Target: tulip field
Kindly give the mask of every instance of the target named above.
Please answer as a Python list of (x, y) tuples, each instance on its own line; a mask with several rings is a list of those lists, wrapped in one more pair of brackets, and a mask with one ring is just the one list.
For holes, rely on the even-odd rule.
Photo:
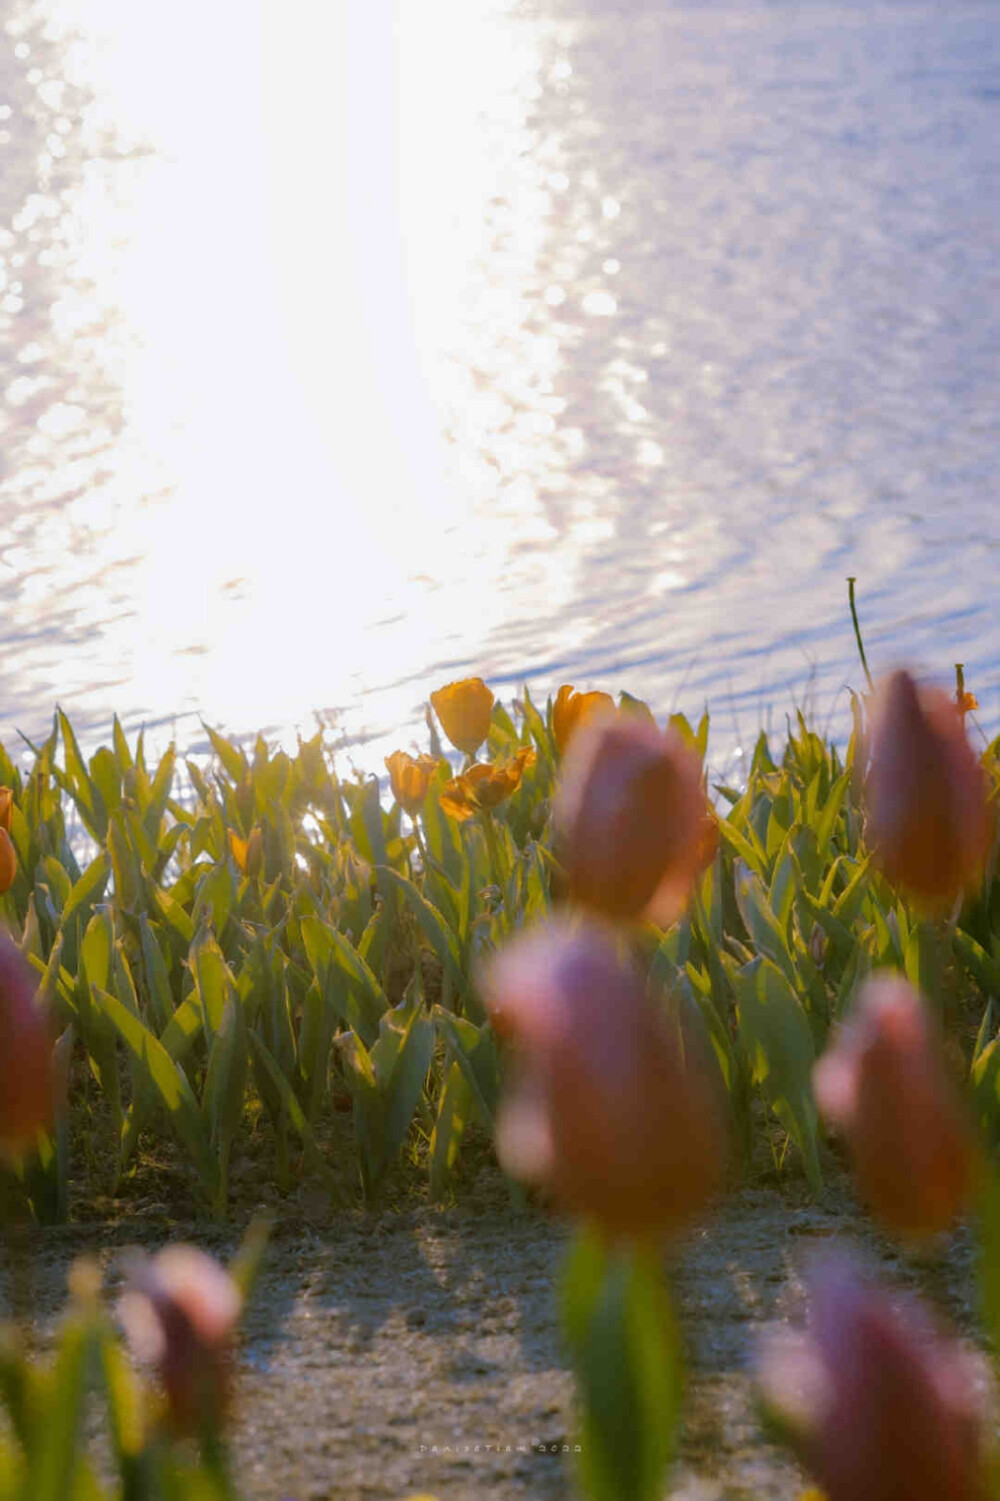
[[(186, 1217), (219, 1223), (238, 1212), (249, 1163), (257, 1196), (276, 1206), (305, 1189), (340, 1213), (404, 1202), (459, 1203), (489, 1142), (514, 1206), (557, 1215), (572, 1229), (556, 1300), (579, 1403), (575, 1488), (598, 1501), (652, 1501), (665, 1494), (683, 1412), (681, 1341), (662, 1251), (760, 1173), (816, 1201), (846, 1159), (864, 1207), (907, 1256), (926, 1259), (963, 1215), (979, 1216), (983, 1329), (1000, 1332), (1000, 880), (995, 810), (1000, 782), (1000, 740), (985, 744), (960, 668), (954, 690), (926, 687), (902, 671), (852, 697), (854, 733), (840, 751), (798, 715), (780, 746), (760, 734), (742, 786), (712, 782), (705, 766), (710, 718), (658, 720), (639, 699), (564, 687), (544, 706), (524, 692), (505, 706), (479, 678), (445, 685), (430, 697), (426, 744), (387, 758), (388, 785), (339, 773), (320, 735), (289, 755), (258, 740), (249, 750), (210, 730), (211, 763), (179, 762), (172, 746), (155, 766), (121, 730), (86, 760), (62, 711), (26, 773), (0, 754), (0, 1223), (15, 1270), (24, 1229), (88, 1220), (96, 1200), (124, 1212), (166, 1174)], [(180, 1246), (137, 1267), (120, 1311), (125, 1337), (157, 1372), (159, 1398), (150, 1406), (90, 1275), (80, 1272), (52, 1368), (36, 1368), (13, 1329), (0, 1339), (0, 1400), (11, 1421), (0, 1451), (0, 1499), (104, 1496), (78, 1441), (81, 1394), (96, 1381), (106, 1396), (122, 1498), (235, 1497), (226, 1451), (230, 1345), (267, 1236), (258, 1224), (229, 1270)], [(810, 1323), (760, 1352), (760, 1405), (830, 1500), (998, 1496), (981, 1383), (951, 1333), (921, 1306), (896, 1303), (845, 1255), (813, 1269)], [(72, 822), (89, 836), (86, 860), (70, 846)]]

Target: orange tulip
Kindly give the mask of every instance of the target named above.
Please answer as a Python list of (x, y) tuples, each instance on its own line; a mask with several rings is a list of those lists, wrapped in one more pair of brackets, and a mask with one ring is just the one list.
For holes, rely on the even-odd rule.
[(13, 801), (13, 790), (5, 786), (0, 786), (0, 828), (10, 834), (11, 828)]
[(531, 749), (522, 749), (512, 760), (500, 763), (478, 763), (460, 777), (451, 779), (442, 790), (440, 800), (441, 806), (447, 814), (461, 821), (471, 818), (477, 811), (490, 811), (511, 795), (520, 784), (524, 771), (535, 764), (537, 754)]
[(620, 920), (646, 915), (665, 926), (680, 914), (708, 848), (705, 824), (710, 809), (702, 787), (700, 759), (671, 728), (665, 734), (635, 715), (617, 715), (582, 725), (568, 749), (554, 803), (557, 852), (566, 872), (571, 900)]
[(446, 736), (452, 744), (466, 755), (474, 756), (489, 734), (494, 697), (491, 691), (480, 678), (471, 678), (446, 685), (431, 694), (431, 701)]
[(53, 1041), (47, 1016), (35, 1003), (38, 977), (9, 937), (0, 932), (0, 1151), (8, 1152), (20, 1150), (31, 1143), (37, 1131), (50, 1123), (53, 1111)]
[(17, 858), (13, 843), (9, 833), (0, 825), (0, 894), (7, 892), (13, 884), (17, 874)]
[(878, 865), (890, 881), (905, 888), (928, 910), (945, 910), (980, 876), (989, 850), (992, 830), (985, 775), (966, 738), (962, 711), (941, 689), (919, 689), (908, 672), (897, 671), (881, 686), (872, 715), (871, 758), (866, 787), (868, 836)]
[(811, 1304), (807, 1331), (775, 1330), (762, 1343), (758, 1377), (761, 1395), (770, 1414), (778, 1419), (830, 1501), (984, 1501), (991, 1492), (986, 1481), (987, 1385), (981, 1364), (915, 1300), (893, 1296), (864, 1277), (852, 1258), (843, 1254), (816, 1265), (809, 1276)]
[(722, 1181), (725, 1151), (724, 1136), (711, 1088), (695, 1067), (685, 1064), (676, 1034), (647, 996), (640, 972), (620, 959), (614, 938), (601, 929), (554, 922), (517, 937), (494, 958), (483, 979), (483, 993), (494, 1030), (515, 1044), (519, 1069), (497, 1115), (497, 1152), (508, 1173), (546, 1188), (566, 1212), (591, 1217), (616, 1236), (674, 1233), (699, 1212)]
[(174, 1245), (139, 1263), (121, 1300), (120, 1311), (126, 1333), (138, 1357), (156, 1365), (165, 1390), (170, 1424), (177, 1436), (219, 1431), (231, 1405), (232, 1343), (243, 1300), (233, 1279), (211, 1256), (190, 1246)]
[(391, 788), (394, 798), (412, 819), (419, 812), (426, 797), (430, 782), (439, 763), (435, 757), (423, 754), (415, 758), (401, 750), (397, 750), (384, 760), (389, 773)]
[(596, 715), (615, 711), (614, 701), (608, 693), (597, 691), (582, 693), (567, 685), (559, 687), (552, 711), (552, 730), (560, 753), (564, 754), (570, 739), (577, 727)]
[(923, 1241), (946, 1229), (971, 1198), (977, 1161), (974, 1134), (947, 1076), (940, 1041), (922, 997), (901, 977), (888, 972), (871, 978), (861, 987), (852, 1013), (834, 1043), (814, 1067), (813, 1084), (818, 1107), (829, 1124), (843, 1133), (851, 1153), (862, 1196), (879, 1219), (904, 1239)]

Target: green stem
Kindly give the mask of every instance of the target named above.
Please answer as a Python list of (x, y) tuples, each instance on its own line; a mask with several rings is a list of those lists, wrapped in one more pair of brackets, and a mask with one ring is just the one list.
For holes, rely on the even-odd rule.
[(506, 885), (507, 874), (505, 863), (501, 858), (499, 846), (496, 835), (496, 831), (491, 812), (487, 809), (480, 809), (480, 818), (488, 846), (493, 884), (499, 885), (503, 889)]
[(849, 587), (849, 602), (855, 635), (861, 662), (867, 682), (869, 690), (873, 689), (873, 681), (868, 666), (856, 608), (855, 591), (856, 578), (850, 575), (847, 580)]
[(217, 1431), (210, 1427), (201, 1436), (201, 1451), (203, 1466), (213, 1482), (213, 1487), (218, 1501), (238, 1501), (231, 1476), (228, 1452), (226, 1445)]
[[(426, 877), (429, 870), (428, 854), (424, 837), (418, 818), (414, 817), (412, 821), (414, 833), (418, 851), (420, 855), (422, 867), (422, 874)], [(412, 863), (411, 865), (411, 878), (412, 876)]]

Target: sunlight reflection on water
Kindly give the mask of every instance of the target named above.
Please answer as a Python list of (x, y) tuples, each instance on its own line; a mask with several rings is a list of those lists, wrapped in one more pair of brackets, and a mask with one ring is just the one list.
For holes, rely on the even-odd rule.
[(995, 494), (1000, 316), (990, 292), (1000, 261), (994, 152), (1000, 23), (984, 4), (869, 10), (849, 3), (784, 10), (719, 2), (650, 12), (583, 1), (437, 0), (323, 7), (297, 0), (205, 9), (183, 0), (156, 27), (121, 0), (18, 0), (7, 21), (0, 77), (0, 298), (3, 741), (41, 732), (57, 698), (83, 730), (105, 730), (112, 714), (199, 742), (198, 712), (233, 732), (312, 733), (316, 716), (372, 743), (356, 757), (366, 766), (419, 733), (419, 705), (440, 681), (478, 671), (509, 697), (525, 674), (543, 695), (561, 680), (636, 692), (662, 713), (711, 703), (722, 754), (806, 696), (843, 718), (843, 683), (858, 681), (843, 578), (858, 573), (871, 657), (885, 666), (903, 656), (944, 676), (962, 658), (990, 726), (1000, 717), (992, 564), (1000, 541)]

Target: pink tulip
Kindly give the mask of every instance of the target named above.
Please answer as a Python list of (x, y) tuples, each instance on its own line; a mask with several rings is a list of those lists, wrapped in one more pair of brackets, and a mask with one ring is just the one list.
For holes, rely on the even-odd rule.
[(188, 1245), (170, 1246), (137, 1264), (121, 1302), (120, 1314), (136, 1356), (156, 1365), (166, 1393), (169, 1420), (176, 1435), (219, 1430), (231, 1402), (232, 1343), (241, 1309), (241, 1294), (230, 1276), (212, 1257)]
[(699, 758), (672, 728), (662, 734), (655, 725), (633, 715), (598, 714), (578, 727), (568, 745), (554, 807), (558, 851), (567, 875), (571, 900), (611, 918), (627, 919), (645, 915), (666, 926), (681, 913), (703, 859), (705, 827), (709, 806), (703, 790)]
[(613, 1236), (674, 1233), (705, 1206), (723, 1176), (725, 1147), (716, 1104), (706, 1081), (690, 1062), (686, 1068), (676, 1034), (646, 994), (638, 971), (619, 959), (614, 939), (599, 928), (556, 922), (516, 938), (493, 961), (483, 983), (487, 1007), (497, 1033), (515, 1042), (520, 1064), (512, 1090), (502, 1104), (497, 1125), (497, 1151), (503, 1165), (511, 1175), (547, 1188), (564, 1211), (595, 1219)]
[(861, 987), (851, 1014), (838, 1037), (815, 1066), (812, 1080), (817, 1104), (826, 1121), (843, 1134), (850, 1149), (862, 1196), (876, 1215), (891, 1229), (909, 1239), (925, 1239), (945, 1230), (967, 1202), (973, 1187), (976, 1164), (975, 1137), (947, 1076), (939, 1039), (921, 996), (901, 977), (888, 972), (871, 978)]
[(35, 1003), (38, 976), (9, 937), (0, 931), (0, 1152), (15, 1152), (30, 1145), (39, 1129), (50, 1124), (53, 1112), (53, 1040), (47, 1016)]
[(888, 880), (904, 888), (929, 910), (946, 910), (981, 875), (992, 837), (992, 821), (987, 802), (987, 785), (983, 770), (967, 740), (963, 716), (953, 700), (941, 689), (920, 689), (906, 671), (895, 671), (880, 688), (872, 713), (871, 758), (866, 787), (868, 837), (877, 862)]
[(783, 1331), (766, 1338), (757, 1370), (764, 1406), (781, 1422), (830, 1501), (985, 1501), (983, 1375), (978, 1364), (912, 1300), (896, 1299), (865, 1282), (851, 1258), (841, 1257), (820, 1265), (810, 1278), (811, 1306), (808, 1328), (804, 1335)]

